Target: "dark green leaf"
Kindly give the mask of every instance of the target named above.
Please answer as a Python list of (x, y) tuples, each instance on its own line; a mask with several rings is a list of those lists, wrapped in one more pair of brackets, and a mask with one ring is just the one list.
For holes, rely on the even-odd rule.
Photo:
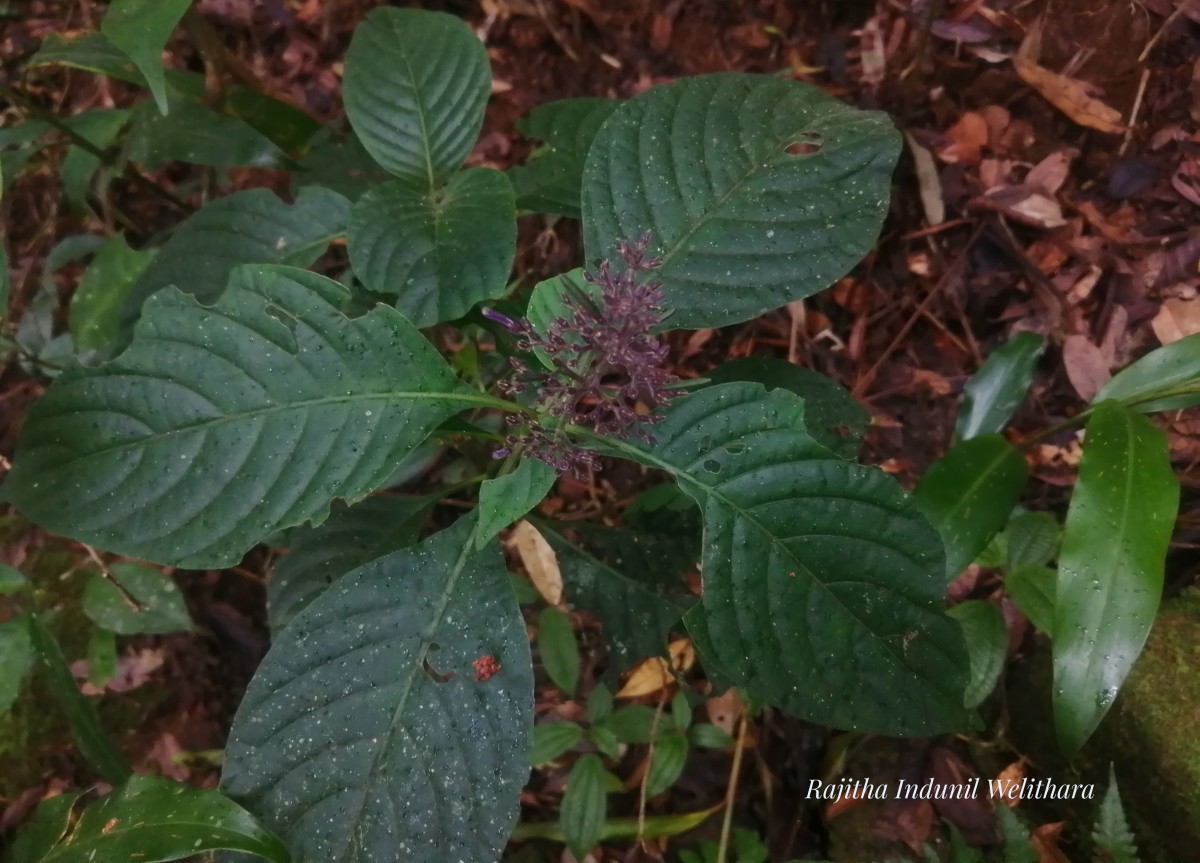
[(69, 322), (71, 332), (76, 348), (80, 350), (100, 350), (114, 343), (118, 336), (121, 309), (130, 290), (149, 264), (152, 256), (147, 252), (130, 249), (122, 235), (110, 237), (100, 248), (95, 258), (84, 273), (71, 300)]
[(187, 97), (171, 97), (169, 116), (164, 116), (146, 102), (134, 109), (133, 123), (126, 144), (125, 155), (129, 160), (154, 168), (173, 161), (217, 167), (280, 167), (285, 155), (272, 141), (244, 120), (217, 112)]
[(19, 592), (23, 590), (27, 582), (19, 570), (9, 565), (0, 563), (0, 595), (10, 595)]
[(583, 736), (583, 729), (573, 721), (543, 723), (535, 726), (532, 733), (532, 744), (529, 757), (530, 764), (536, 766), (550, 762), (567, 752), (579, 743)]
[(1092, 400), (1094, 405), (1111, 398), (1142, 413), (1185, 408), (1200, 405), (1200, 334), (1193, 334), (1150, 352), (1113, 377)]
[(522, 209), (579, 219), (584, 162), (589, 148), (599, 128), (620, 103), (616, 100), (600, 98), (579, 98), (556, 101), (539, 105), (517, 124), (518, 130), (527, 137), (541, 140), (543, 144), (525, 165), (512, 168), (509, 173), (517, 193), (517, 206)]
[(652, 760), (645, 781), (646, 795), (650, 797), (663, 793), (675, 783), (686, 765), (689, 749), (687, 737), (673, 730), (659, 735), (654, 744)]
[(702, 602), (684, 617), (709, 674), (743, 688), (752, 699), (779, 706), (816, 723), (890, 734), (927, 734), (962, 727), (973, 719), (961, 703), (968, 667), (961, 631), (942, 611), (945, 571), (939, 538), (908, 495), (885, 473), (840, 460), (805, 432), (803, 402), (785, 389), (767, 392), (761, 385), (729, 383), (706, 388), (676, 401), (655, 429), (659, 442), (648, 452), (629, 444), (610, 445), (613, 451), (669, 472), (705, 511)]
[(99, 32), (90, 32), (67, 38), (55, 33), (48, 34), (35, 55), (28, 61), (27, 68), (49, 65), (64, 65), (68, 67), (105, 75), (134, 84), (145, 85), (146, 79), (128, 57), (107, 38)]
[(337, 311), (347, 295), (341, 285), (309, 272), (285, 267), (249, 266), (237, 269), (225, 294), (208, 308), (176, 290), (162, 291), (149, 301), (130, 348), (106, 366), (68, 369), (26, 416), (16, 461), (4, 485), (5, 497), (49, 530), (132, 556), (196, 569), (234, 565), (249, 547), (275, 531), (326, 517), (330, 499), (359, 500), (384, 483), (398, 463), (442, 421), (465, 408), (497, 402), (462, 385), (428, 341), (393, 309), (383, 306), (351, 321)]
[(734, 742), (732, 736), (721, 727), (708, 723), (697, 723), (688, 730), (688, 737), (692, 745), (700, 748), (721, 749), (727, 749), (732, 746)]
[(118, 661), (117, 643), (114, 633), (107, 629), (96, 627), (92, 632), (89, 638), (86, 658), (89, 684), (102, 689), (116, 674)]
[(647, 744), (652, 740), (656, 713), (655, 709), (645, 705), (628, 705), (617, 710), (604, 720), (604, 725), (612, 731), (621, 742), (629, 744)]
[(939, 532), (946, 549), (945, 581), (951, 581), (984, 550), (993, 536), (1003, 528), (1025, 485), (1028, 471), (1026, 463), (1020, 452), (999, 435), (984, 435), (959, 442), (944, 456), (932, 465), (921, 480), (915, 494), (918, 505)]
[(595, 687), (589, 695), (587, 701), (587, 716), (590, 723), (598, 723), (611, 715), (614, 701), (612, 691), (601, 681)]
[(328, 188), (353, 202), (361, 197), (364, 193), (390, 179), (391, 175), (376, 163), (353, 132), (347, 130), (335, 138), (329, 134), (322, 134), (313, 143), (310, 150), (299, 160), (298, 169), (291, 175), (295, 189), (313, 186)]
[(605, 725), (593, 725), (589, 732), (589, 739), (598, 751), (607, 758), (616, 759), (620, 753), (620, 742), (614, 732)]
[(975, 600), (962, 603), (950, 609), (948, 614), (957, 620), (962, 627), (970, 661), (971, 676), (964, 695), (964, 705), (972, 709), (982, 703), (992, 692), (1004, 668), (1008, 645), (1008, 631), (1002, 614), (996, 606), (986, 601)]
[(464, 162), (479, 135), (490, 90), (491, 75), (486, 50), (467, 25), (458, 18), (445, 13), (408, 9), (374, 9), (356, 29), (346, 56), (343, 95), (347, 116), (363, 144), (379, 164), (394, 174), (420, 183), (425, 190), (433, 191)]
[(538, 644), (541, 660), (552, 682), (569, 696), (573, 695), (578, 682), (580, 659), (578, 647), (569, 619), (564, 613), (553, 607), (546, 607), (540, 614), (538, 620)]
[[(95, 174), (102, 164), (100, 157), (76, 145), (71, 145), (60, 167), (60, 176), (67, 199), (76, 208), (83, 209)], [(98, 149), (104, 150), (111, 146), (129, 119), (130, 112), (123, 109), (95, 109), (77, 115), (66, 121), (70, 128)]]
[(126, 55), (143, 75), (161, 113), (166, 114), (168, 110), (165, 75), (161, 55), (171, 34), (191, 4), (191, 0), (112, 0), (101, 23), (101, 32), (112, 44)]
[(351, 507), (337, 506), (324, 523), (317, 528), (297, 531), (295, 541), (289, 552), (274, 566), (267, 589), (268, 620), (273, 631), (282, 628), (332, 583), (345, 574), (374, 559), (415, 543), (426, 516), (438, 498), (437, 494), (417, 497), (373, 496)]
[(0, 624), (0, 713), (6, 712), (12, 705), (20, 693), (24, 679), (35, 660), (27, 615), (18, 615), (12, 619)]
[(131, 774), (130, 767), (122, 754), (102, 731), (92, 703), (81, 694), (59, 643), (36, 614), (29, 614), (27, 618), (33, 647), (50, 688), (68, 721), (79, 752), (90, 762), (106, 780), (112, 783), (124, 782)]
[(1032, 844), (1029, 833), (1012, 808), (1006, 805), (996, 806), (996, 816), (1003, 845), (1003, 863), (1038, 863), (1038, 855)]
[[(533, 289), (524, 314), (535, 332), (544, 335), (557, 319), (573, 322), (576, 314), (567, 307), (566, 300), (572, 296), (598, 297), (599, 289), (596, 284), (585, 280), (583, 269), (577, 268), (539, 282)], [(538, 347), (533, 352), (547, 368), (554, 368), (553, 359)], [(566, 326), (565, 336), (569, 341), (579, 342), (578, 338), (571, 334), (571, 326)]]
[(957, 827), (953, 824), (948, 824), (951, 837), (951, 849), (950, 863), (987, 863), (982, 851), (968, 844)]
[(202, 208), (179, 225), (131, 290), (122, 313), (122, 324), (127, 325), (136, 319), (146, 298), (167, 286), (174, 286), (208, 304), (219, 299), (235, 266), (275, 263), (306, 267), (318, 258), (332, 241), (343, 233), (349, 205), (342, 197), (325, 189), (303, 189), (293, 204), (287, 204), (265, 189), (248, 190), (223, 197)]
[(568, 776), (566, 791), (561, 802), (559, 823), (564, 841), (576, 859), (582, 860), (587, 853), (601, 841), (607, 814), (607, 794), (605, 786), (605, 769), (599, 756), (590, 753), (581, 757), (573, 766)]
[(1017, 608), (1024, 614), (1037, 629), (1052, 636), (1055, 619), (1054, 605), (1055, 583), (1055, 571), (1042, 566), (1027, 565), (1017, 568), (1005, 574), (1004, 581), (1006, 589)]
[(111, 581), (99, 573), (93, 573), (86, 583), (83, 599), (83, 611), (98, 625), (115, 633), (125, 635), (165, 633), (191, 629), (191, 622), (182, 594), (172, 578), (155, 569), (137, 563), (115, 563), (110, 566), (113, 576), (140, 607), (135, 607), (126, 594)]
[(1100, 723), (1141, 651), (1161, 599), (1165, 558), (1179, 503), (1179, 481), (1171, 467), (1167, 438), (1148, 420), (1115, 402), (1103, 402), (1096, 407), (1087, 425), (1084, 452), (1064, 528), (1055, 595), (1055, 623), (1053, 629), (1055, 723), (1060, 746), (1067, 755), (1074, 754)]
[[(413, 548), (394, 552), (346, 575), (305, 609), (279, 636), (250, 685), (235, 720), (226, 757), (223, 786), (284, 837), (299, 861), (362, 863), (403, 858), (438, 863), (496, 861), (516, 818), (519, 793), (527, 778), (534, 680), (524, 621), (508, 587), (503, 561), (495, 546), (475, 554), (471, 534), (474, 519), (469, 516)], [(489, 680), (479, 680), (472, 663), (490, 655), (502, 666)]]
[(1045, 566), (1056, 556), (1061, 533), (1058, 523), (1052, 515), (1042, 512), (1025, 512), (1011, 519), (1006, 529), (1007, 537), (1007, 567), (1012, 570), (1024, 566)]
[(514, 471), (498, 478), (486, 480), (481, 485), (477, 508), (480, 524), (477, 536), (481, 545), (491, 540), (503, 529), (529, 512), (541, 502), (557, 480), (555, 471), (543, 462), (530, 458), (523, 458)]
[(461, 317), (477, 303), (503, 294), (515, 252), (516, 224), (511, 184), (500, 172), (485, 168), (473, 168), (453, 175), (445, 186), (431, 191), (412, 180), (396, 180), (377, 186), (365, 194), (351, 209), (347, 236), (350, 258), (357, 277), (374, 293), (397, 296), (396, 306), (420, 328)]
[(322, 127), (319, 122), (303, 110), (290, 103), (279, 100), (250, 87), (234, 86), (227, 93), (223, 111), (230, 117), (242, 120), (287, 153), (295, 153), (306, 147), (313, 137), (321, 131)]
[(1028, 392), (1037, 362), (1045, 347), (1044, 337), (1031, 332), (1021, 332), (990, 355), (966, 385), (956, 425), (956, 437), (961, 440), (967, 440), (981, 435), (998, 434), (1003, 430)]
[(884, 114), (855, 110), (811, 85), (770, 76), (724, 73), (698, 76), (653, 87), (620, 106), (603, 124), (588, 153), (583, 182), (583, 220), (587, 264), (616, 256), (617, 242), (652, 233), (651, 252), (663, 256), (663, 266), (653, 275), (664, 283), (668, 307), (676, 310), (666, 323), (671, 328), (700, 328), (740, 322), (822, 290), (856, 264), (873, 245), (888, 208), (891, 174), (899, 153), (900, 137)]
[(207, 851), (234, 850), (255, 855), (275, 863), (289, 863), (291, 858), (283, 843), (259, 824), (252, 815), (217, 791), (199, 788), (148, 775), (135, 775), (106, 798), (85, 810), (77, 823), (39, 863), (83, 863), (87, 861), (135, 860), (146, 863), (181, 860)]
[(763, 384), (768, 390), (780, 388), (793, 392), (804, 400), (806, 429), (819, 443), (844, 458), (853, 459), (857, 457), (866, 428), (870, 421), (870, 413), (858, 403), (851, 394), (828, 377), (778, 358), (762, 357), (748, 357), (727, 361), (704, 375), (714, 384), (740, 381)]
[(686, 731), (690, 725), (692, 720), (692, 708), (684, 691), (681, 688), (673, 697), (671, 703), (671, 714), (672, 722), (677, 731)]
[(7, 860), (11, 863), (40, 863), (62, 838), (70, 827), (76, 803), (83, 794), (76, 792), (69, 792), (42, 800), (29, 822), (22, 828), (13, 842)]
[(1092, 833), (1092, 838), (1098, 849), (1104, 852), (1105, 857), (1097, 859), (1097, 863), (1138, 863), (1138, 852), (1135, 839), (1129, 827), (1121, 800), (1113, 765), (1110, 762), (1109, 781)]

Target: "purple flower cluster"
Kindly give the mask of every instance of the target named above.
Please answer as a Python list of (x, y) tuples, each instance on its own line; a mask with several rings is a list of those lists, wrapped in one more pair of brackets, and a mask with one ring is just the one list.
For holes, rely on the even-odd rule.
[(618, 252), (623, 265), (617, 273), (608, 260), (601, 263), (596, 274), (585, 274), (585, 280), (600, 287), (600, 297), (578, 293), (563, 298), (567, 314), (555, 318), (541, 334), (526, 320), (513, 320), (488, 308), (483, 313), (519, 336), (518, 347), (524, 351), (540, 351), (552, 368), (532, 371), (519, 358), (509, 358), (518, 376), (501, 384), (509, 395), (536, 386), (535, 409), (561, 422), (531, 425), (526, 417), (509, 416), (510, 428), (525, 427), (511, 434), (496, 456), (504, 457), (519, 443), (527, 453), (559, 470), (581, 476), (598, 465), (594, 454), (573, 445), (561, 427), (567, 424), (582, 426), (606, 436), (622, 438), (632, 435), (653, 443), (644, 425), (657, 419), (652, 412), (670, 401), (675, 377), (664, 368), (668, 349), (652, 331), (664, 319), (662, 283), (642, 280), (641, 274), (662, 265), (661, 259), (646, 256), (649, 234), (634, 243), (621, 241)]

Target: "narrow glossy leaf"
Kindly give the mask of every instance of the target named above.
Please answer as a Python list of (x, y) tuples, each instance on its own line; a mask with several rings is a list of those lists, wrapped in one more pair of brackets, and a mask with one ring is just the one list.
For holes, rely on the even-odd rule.
[(395, 175), (416, 181), (431, 191), (464, 162), (478, 136), (490, 91), (491, 73), (485, 48), (466, 23), (447, 13), (385, 8), (373, 10), (355, 31), (346, 55), (343, 94), (347, 115), (360, 140), (378, 163)]
[(1119, 401), (1127, 406), (1144, 413), (1183, 408), (1200, 405), (1200, 334), (1193, 334), (1150, 352), (1113, 377), (1100, 391), (1093, 400), (1094, 405), (1110, 398)]
[[(164, 633), (191, 629), (191, 622), (183, 596), (173, 579), (158, 570), (137, 563), (115, 563), (110, 566), (112, 573), (128, 596), (114, 583), (99, 573), (93, 573), (85, 585), (83, 600), (83, 610), (94, 623), (115, 633), (126, 635)], [(139, 607), (135, 607), (129, 596), (135, 601)]]
[(956, 425), (956, 437), (961, 440), (967, 440), (981, 435), (998, 434), (1005, 428), (1031, 386), (1036, 364), (1045, 348), (1045, 340), (1041, 336), (1031, 332), (1021, 332), (990, 355), (966, 385)]
[(396, 305), (411, 321), (422, 327), (461, 317), (477, 303), (503, 294), (515, 252), (516, 228), (512, 186), (500, 171), (476, 167), (453, 175), (445, 186), (431, 191), (411, 180), (395, 180), (375, 187), (361, 198), (352, 208), (347, 235), (350, 257), (355, 273), (369, 291), (397, 296)]
[(326, 521), (317, 528), (297, 531), (295, 541), (290, 550), (274, 567), (267, 588), (268, 620), (273, 631), (282, 628), (322, 592), (343, 575), (379, 557), (415, 543), (427, 514), (438, 499), (436, 495), (414, 497), (375, 496), (360, 502), (352, 507), (336, 507)]
[(1087, 425), (1084, 452), (1065, 524), (1055, 594), (1054, 655), (1054, 713), (1059, 745), (1069, 755), (1077, 751), (1100, 723), (1142, 649), (1161, 598), (1165, 558), (1179, 504), (1179, 482), (1172, 469), (1166, 437), (1151, 422), (1113, 401), (1098, 404)]
[(1020, 452), (999, 435), (985, 435), (956, 443), (948, 453), (932, 465), (922, 478), (915, 493), (918, 505), (939, 532), (945, 546), (945, 581), (951, 581), (984, 550), (993, 536), (1003, 528), (1025, 485), (1028, 471), (1026, 463)]
[(1002, 614), (995, 605), (980, 599), (962, 603), (950, 609), (948, 614), (957, 620), (962, 627), (970, 661), (971, 676), (964, 697), (964, 705), (974, 708), (983, 702), (993, 690), (1004, 667), (1008, 644), (1008, 631)]
[(613, 732), (620, 742), (631, 744), (647, 744), (652, 740), (656, 713), (655, 709), (647, 705), (638, 704), (621, 707), (603, 720), (603, 725)]
[(689, 748), (687, 737), (678, 732), (670, 731), (659, 735), (654, 744), (652, 760), (645, 781), (646, 793), (648, 797), (663, 793), (677, 781), (686, 765)]
[(997, 822), (1000, 832), (1003, 845), (1003, 863), (1039, 863), (1037, 852), (1034, 848), (1028, 831), (1024, 826), (1012, 808), (1006, 805), (1002, 805), (995, 808)]
[(1052, 636), (1055, 619), (1054, 605), (1056, 576), (1054, 570), (1042, 566), (1026, 565), (1006, 573), (1004, 577), (1005, 588), (1018, 609), (1026, 616), (1035, 627), (1044, 633)]
[[(496, 546), (474, 553), (469, 516), (411, 549), (394, 552), (346, 575), (317, 599), (282, 632), (251, 683), (233, 725), (222, 784), (284, 838), (299, 863), (372, 863), (397, 857), (428, 861), (490, 863), (498, 858), (517, 815), (518, 795), (528, 776), (529, 730), (532, 724), (533, 678), (525, 626), (509, 588), (502, 560)], [(501, 668), (489, 679), (478, 679), (473, 663), (485, 655), (495, 657)]]
[[(604, 560), (572, 543), (539, 520), (538, 526), (557, 554), (564, 584), (565, 599), (574, 608), (593, 612), (601, 619), (609, 662), (605, 677), (610, 683), (640, 659), (666, 654), (668, 633), (694, 601), (670, 586), (668, 579), (680, 579), (690, 565), (678, 556), (671, 566), (669, 551), (650, 538), (630, 535), (626, 541), (617, 540)], [(656, 579), (645, 570), (649, 561), (660, 561)]]
[(583, 729), (573, 721), (543, 723), (535, 726), (532, 735), (532, 744), (529, 757), (530, 764), (536, 766), (552, 761), (573, 748), (583, 738)]
[(129, 58), (145, 78), (160, 112), (166, 114), (168, 110), (165, 77), (161, 55), (171, 34), (191, 4), (191, 0), (112, 0), (101, 23), (101, 33)]
[(567, 788), (561, 803), (559, 822), (563, 839), (576, 859), (582, 860), (587, 853), (601, 841), (607, 812), (607, 792), (605, 786), (605, 769), (598, 755), (590, 753), (581, 757), (573, 766), (567, 778)]
[(148, 775), (136, 775), (109, 796), (85, 809), (78, 822), (39, 863), (73, 863), (96, 860), (135, 860), (148, 862), (181, 860), (207, 851), (234, 850), (255, 855), (275, 863), (289, 863), (291, 857), (280, 840), (262, 827), (249, 813), (217, 791), (199, 788)]
[(101, 728), (92, 703), (80, 693), (73, 674), (58, 642), (37, 614), (29, 614), (27, 618), (33, 647), (48, 685), (69, 723), (78, 750), (106, 780), (114, 784), (124, 782), (131, 774), (130, 767), (122, 754), (106, 736)]
[(71, 301), (69, 321), (71, 334), (78, 350), (101, 350), (116, 341), (119, 331), (120, 314), (128, 294), (151, 260), (151, 253), (131, 249), (121, 234), (107, 239), (85, 272)]
[(503, 529), (521, 518), (537, 506), (545, 497), (556, 481), (556, 472), (543, 462), (530, 458), (525, 458), (520, 461), (513, 472), (497, 478), (486, 480), (481, 484), (478, 503), (476, 508), (479, 514), (479, 528), (477, 532), (477, 541), (481, 546), (490, 541)]
[(517, 205), (520, 209), (579, 218), (583, 170), (587, 152), (601, 125), (621, 102), (616, 100), (599, 98), (576, 98), (546, 103), (536, 107), (517, 124), (518, 131), (527, 137), (542, 140), (542, 145), (525, 165), (512, 168), (509, 173), (517, 192)]
[(315, 188), (302, 190), (293, 204), (287, 204), (265, 189), (247, 190), (217, 199), (181, 223), (134, 285), (122, 309), (122, 325), (135, 321), (146, 298), (167, 286), (174, 286), (206, 303), (214, 302), (223, 292), (234, 267), (239, 265), (276, 263), (307, 267), (326, 250), (330, 242), (344, 231), (349, 203), (334, 192)]
[[(648, 839), (676, 836), (695, 830), (721, 808), (714, 807), (703, 811), (661, 816), (610, 818), (605, 820), (599, 841), (630, 839), (637, 837)], [(520, 840), (539, 839), (566, 842), (560, 823), (543, 823), (519, 823), (512, 837)]]
[(838, 459), (804, 431), (803, 402), (785, 389), (767, 392), (761, 385), (732, 383), (709, 387), (677, 400), (655, 429), (659, 443), (648, 452), (624, 443), (614, 449), (672, 474), (683, 489), (700, 503), (704, 512), (703, 599), (684, 619), (708, 670), (755, 698), (824, 725), (890, 734), (928, 734), (965, 726), (972, 718), (961, 702), (968, 669), (961, 631), (941, 610), (945, 579), (940, 539), (908, 495), (885, 473)]
[(89, 638), (86, 658), (88, 674), (88, 682), (97, 687), (102, 687), (116, 676), (118, 661), (118, 653), (115, 635), (109, 630), (97, 626), (92, 632)]
[(170, 115), (165, 116), (146, 103), (134, 109), (133, 122), (125, 145), (125, 156), (130, 160), (153, 168), (172, 162), (219, 167), (279, 167), (286, 157), (276, 144), (243, 119), (219, 113), (201, 103), (185, 97), (170, 97)]
[(278, 267), (243, 267), (234, 274), (230, 287), (212, 308), (173, 289), (150, 299), (129, 350), (100, 368), (69, 368), (27, 415), (15, 464), (4, 485), (5, 497), (49, 530), (128, 555), (190, 568), (231, 566), (255, 543), (277, 530), (325, 518), (331, 498), (358, 500), (385, 483), (398, 463), (442, 421), (467, 407), (495, 403), (461, 384), (431, 345), (395, 310), (382, 305), (360, 318), (347, 319), (337, 311), (347, 295), (341, 285), (307, 271)]
[(23, 590), (26, 584), (26, 580), (19, 570), (9, 565), (0, 563), (0, 596), (13, 594)]
[(16, 863), (30, 862), (39, 863), (63, 837), (71, 825), (77, 802), (83, 794), (76, 792), (69, 792), (45, 799), (40, 803), (27, 824), (20, 830), (12, 844), (7, 860)]
[(20, 615), (0, 624), (0, 713), (6, 712), (16, 700), (20, 693), (25, 677), (33, 665), (34, 659), (33, 645), (27, 615)]
[(538, 644), (540, 658), (552, 682), (569, 696), (573, 695), (578, 682), (580, 659), (579, 650), (569, 618), (564, 613), (553, 607), (544, 608), (538, 618)]
[(1098, 849), (1106, 854), (1108, 863), (1138, 863), (1139, 857), (1136, 843), (1124, 812), (1113, 765), (1110, 763), (1108, 787), (1102, 800), (1092, 834), (1092, 839)]
[(1025, 566), (1045, 566), (1056, 556), (1061, 533), (1058, 523), (1051, 514), (1043, 512), (1025, 512), (1012, 519), (1006, 529), (1007, 537), (1007, 565), (1010, 570)]
[(844, 458), (853, 459), (857, 457), (866, 428), (870, 421), (870, 413), (859, 404), (849, 392), (828, 377), (778, 358), (764, 357), (747, 357), (727, 361), (704, 375), (714, 384), (739, 381), (763, 384), (768, 390), (780, 388), (793, 392), (804, 400), (806, 429), (819, 443)]
[(855, 110), (811, 85), (769, 76), (724, 73), (691, 77), (651, 88), (620, 106), (603, 124), (588, 154), (583, 181), (583, 221), (587, 264), (614, 257), (618, 242), (652, 232), (652, 252), (664, 258), (654, 277), (664, 283), (668, 308), (677, 309), (666, 325), (672, 328), (699, 328), (740, 322), (822, 290), (860, 261), (874, 242), (888, 208), (891, 173), (899, 153), (900, 137), (884, 114)]

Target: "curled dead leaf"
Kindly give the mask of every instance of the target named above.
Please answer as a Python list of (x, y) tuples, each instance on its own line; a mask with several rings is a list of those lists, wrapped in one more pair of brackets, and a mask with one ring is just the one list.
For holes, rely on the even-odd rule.
[(1025, 57), (1015, 56), (1012, 61), (1019, 76), (1064, 114), (1077, 124), (1111, 134), (1119, 134), (1125, 131), (1120, 112), (1090, 95), (1081, 81), (1052, 71)]
[(632, 698), (654, 694), (675, 682), (675, 674), (685, 672), (691, 668), (696, 658), (695, 650), (689, 638), (682, 638), (672, 641), (668, 646), (670, 662), (661, 657), (651, 657), (638, 664), (630, 673), (625, 683), (614, 697), (620, 698)]
[(1185, 337), (1200, 333), (1200, 299), (1185, 299), (1171, 298), (1164, 301), (1158, 313), (1151, 321), (1151, 327), (1162, 345), (1168, 345)]
[(1082, 400), (1090, 402), (1110, 378), (1109, 363), (1102, 350), (1083, 335), (1070, 335), (1063, 341), (1063, 362), (1069, 381)]
[(534, 526), (527, 521), (523, 520), (516, 524), (508, 541), (509, 546), (516, 552), (538, 592), (550, 604), (556, 606), (561, 604), (563, 596), (563, 580), (555, 552), (548, 542)]

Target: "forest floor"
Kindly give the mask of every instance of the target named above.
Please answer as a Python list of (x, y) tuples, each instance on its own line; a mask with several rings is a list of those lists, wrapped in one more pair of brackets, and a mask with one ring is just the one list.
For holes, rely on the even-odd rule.
[[(851, 391), (873, 416), (865, 457), (909, 485), (948, 447), (962, 386), (989, 353), (1021, 330), (1037, 331), (1049, 340), (1032, 392), (1014, 421), (1013, 442), (1029, 441), (1082, 409), (1114, 371), (1157, 345), (1200, 331), (1200, 4), (1183, 0), (951, 0), (473, 0), (423, 4), (461, 15), (486, 43), (493, 70), (493, 95), (472, 163), (502, 168), (521, 162), (536, 144), (517, 133), (515, 122), (544, 101), (581, 96), (627, 97), (676, 76), (735, 70), (806, 80), (855, 105), (887, 111), (907, 137), (888, 221), (871, 256), (826, 292), (739, 326), (671, 333), (672, 361), (682, 377), (697, 377), (729, 357), (778, 356), (827, 374)], [(122, 656), (122, 687), (104, 694), (102, 711), (137, 765), (177, 778), (211, 785), (218, 773), (215, 758), (247, 681), (269, 642), (260, 608), (272, 553), (260, 549), (234, 570), (180, 574), (199, 633), (128, 639)], [(375, 2), (368, 0), (198, 0), (197, 6), (264, 89), (328, 120), (340, 116), (339, 73), (350, 33)], [(755, 729), (738, 799), (737, 824), (761, 833), (776, 860), (823, 856), (854, 800), (834, 809), (803, 798), (802, 789), (851, 743), (830, 730), (769, 713)], [(65, 237), (100, 229), (98, 221), (64, 206), (54, 165), (46, 163), (16, 178), (4, 201), (15, 321), (34, 293), (49, 251)], [(1026, 771), (1031, 755), (1010, 741), (947, 738), (889, 743), (872, 751), (877, 767), (911, 780)], [(0, 833), (10, 831), (46, 793), (81, 782), (86, 775), (63, 736), (26, 728), (28, 749), (1, 748)], [(953, 823), (973, 844), (994, 841), (994, 821), (980, 806), (918, 803), (875, 811), (860, 829), (877, 855), (918, 849)], [(1196, 583), (1200, 571), (1200, 414), (1193, 409), (1159, 417), (1185, 488), (1168, 571), (1168, 592)], [(101, 11), (92, 2), (29, 0), (0, 21), (4, 77), (47, 35), (95, 29)], [(521, 219), (515, 276), (530, 281), (575, 267), (580, 258), (579, 227), (569, 220), (527, 215)], [(1079, 439), (1071, 430), (1030, 442), (1029, 508), (1061, 512), (1079, 460)], [(61, 113), (130, 103), (134, 88), (79, 71), (47, 77), (41, 98)], [(0, 517), (4, 559), (59, 574), (81, 553), (9, 514)], [(695, 811), (722, 801), (730, 768), (728, 752), (694, 756), (664, 810)], [(555, 514), (619, 513), (629, 497), (618, 481), (602, 478), (594, 485), (562, 479), (545, 506)], [(23, 411), (47, 384), (11, 364), (0, 379), (0, 453), (11, 458)], [(118, 180), (120, 206), (149, 240), (182, 218), (173, 203)], [(551, 821), (564, 775), (548, 767), (525, 794), (525, 817)], [(215, 178), (187, 166), (160, 170), (153, 177), (190, 206)], [(266, 186), (286, 191), (286, 176), (266, 169), (235, 169), (222, 178), (222, 190)], [(985, 597), (996, 588), (995, 574), (974, 566), (951, 586), (951, 598)], [(537, 712), (570, 716), (583, 710), (543, 679)], [(1035, 634), (1019, 615), (1010, 614), (1012, 656), (1034, 650)], [(710, 720), (731, 728), (740, 704), (729, 697), (709, 704)], [(173, 65), (200, 69), (194, 47), (180, 36), (169, 49)], [(1065, 860), (1052, 820), (1041, 833), (1045, 861)], [(582, 644), (597, 645), (595, 620), (576, 617)], [(68, 264), (56, 275), (65, 296), (82, 269)], [(618, 843), (610, 858), (640, 859)], [(696, 832), (712, 837), (718, 818)]]

